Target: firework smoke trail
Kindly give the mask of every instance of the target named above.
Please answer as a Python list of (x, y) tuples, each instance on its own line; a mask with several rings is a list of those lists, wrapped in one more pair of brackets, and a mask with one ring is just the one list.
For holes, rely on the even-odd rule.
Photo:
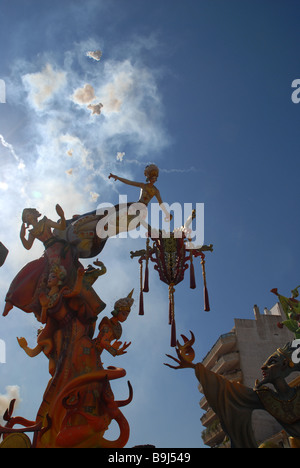
[(2, 145), (6, 148), (8, 148), (10, 152), (15, 159), (19, 164), (18, 163), (18, 168), (21, 169), (25, 168), (25, 164), (24, 163), (17, 155), (14, 150), (13, 146), (4, 139), (3, 135), (0, 134), (0, 141)]

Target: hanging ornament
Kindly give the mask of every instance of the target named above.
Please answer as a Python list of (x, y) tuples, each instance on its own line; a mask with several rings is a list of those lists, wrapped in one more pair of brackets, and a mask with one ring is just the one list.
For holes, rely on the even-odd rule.
[[(201, 257), (202, 274), (204, 283), (204, 311), (210, 311), (206, 279), (205, 266), (205, 256), (204, 251), (213, 251), (213, 245), (204, 245), (198, 249), (190, 248), (190, 240), (185, 237), (184, 233), (179, 237), (171, 233), (168, 237), (164, 237), (160, 231), (159, 236), (154, 238), (149, 235), (146, 242), (146, 249), (133, 252), (131, 252), (131, 258), (135, 257), (139, 257), (140, 271), (140, 296), (139, 315), (144, 315), (144, 307), (143, 292), (149, 292), (149, 260), (154, 263), (154, 268), (158, 273), (161, 281), (167, 284), (169, 288), (169, 323), (171, 326), (171, 346), (176, 347), (176, 335), (175, 312), (174, 298), (175, 286), (183, 280), (186, 269), (190, 266), (190, 289), (196, 289), (194, 262), (194, 258)], [(143, 269), (142, 264), (145, 260), (145, 276), (143, 280)], [(150, 238), (154, 242), (150, 247)]]
[(193, 255), (191, 250), (190, 255), (190, 287), (191, 289), (195, 289), (196, 287), (195, 275), (193, 261)]
[(139, 260), (140, 266), (140, 290), (139, 307), (139, 315), (144, 315), (144, 309), (143, 292), (143, 266), (142, 259)]
[(206, 281), (205, 262), (205, 255), (202, 253), (200, 253), (201, 259), (202, 271), (204, 286), (204, 311), (210, 311), (209, 299), (208, 294)]

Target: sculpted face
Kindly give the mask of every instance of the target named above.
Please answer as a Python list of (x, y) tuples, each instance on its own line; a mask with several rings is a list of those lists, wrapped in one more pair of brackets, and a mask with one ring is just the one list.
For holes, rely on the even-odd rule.
[(58, 285), (59, 281), (59, 280), (56, 274), (52, 272), (49, 275), (47, 285), (48, 287), (52, 287), (56, 285)]
[(289, 368), (289, 363), (288, 359), (284, 355), (277, 351), (270, 356), (261, 367), (262, 374), (263, 378), (260, 382), (260, 385), (268, 383), (273, 383), (277, 380), (285, 377), (287, 372), (286, 372)]
[(146, 177), (149, 184), (152, 185), (156, 182), (157, 179), (159, 174), (159, 170), (157, 166), (155, 164), (151, 164), (146, 167), (144, 173)]
[(119, 322), (124, 322), (127, 318), (130, 312), (130, 307), (128, 307), (124, 306), (123, 308), (122, 306), (118, 308), (118, 311), (117, 318)]
[(37, 219), (42, 215), (35, 209), (25, 209), (24, 212), (23, 216), (24, 222), (25, 222), (29, 225), (32, 225), (32, 223), (37, 221)]
[(157, 180), (158, 176), (157, 172), (154, 171), (150, 173), (149, 179), (149, 183), (154, 184)]

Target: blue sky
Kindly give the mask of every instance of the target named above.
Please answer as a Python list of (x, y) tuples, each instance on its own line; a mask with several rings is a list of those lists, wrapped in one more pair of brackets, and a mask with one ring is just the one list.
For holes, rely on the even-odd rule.
[[(41, 254), (43, 249), (37, 245), (28, 253), (19, 241), (22, 208), (35, 205), (44, 214), (55, 219), (54, 205), (60, 202), (67, 216), (95, 209), (99, 202), (118, 202), (118, 194), (126, 194), (132, 202), (138, 198), (138, 190), (107, 180), (110, 171), (135, 180), (143, 180), (143, 168), (149, 162), (155, 162), (161, 169), (157, 185), (166, 203), (205, 203), (205, 243), (214, 245), (214, 252), (207, 254), (207, 278), (211, 309), (209, 313), (203, 312), (202, 278), (199, 262), (195, 263), (197, 290), (190, 290), (188, 277), (176, 288), (175, 301), (178, 334), (194, 330), (196, 358), (199, 362), (221, 334), (230, 331), (236, 318), (253, 318), (252, 305), (271, 308), (275, 303), (270, 289), (276, 287), (286, 296), (299, 282), (299, 141), (300, 106), (291, 102), (292, 81), (300, 77), (299, 3), (295, 1), (173, 0), (48, 1), (0, 0), (0, 78), (6, 82), (6, 104), (0, 104), (0, 189), (2, 218), (1, 241), (11, 250), (5, 264), (0, 270), (0, 299), (2, 304), (10, 282), (21, 267)], [(108, 269), (108, 274), (98, 280), (97, 290), (108, 306), (103, 313), (109, 315), (115, 300), (135, 288), (136, 305), (123, 329), (124, 340), (133, 342), (127, 354), (114, 360), (107, 354), (105, 364), (124, 367), (134, 390), (134, 401), (123, 411), (132, 427), (128, 446), (149, 443), (161, 447), (202, 447), (199, 397), (195, 375), (191, 370), (174, 371), (162, 365), (169, 353), (168, 290), (152, 268), (150, 275), (150, 292), (145, 298), (145, 317), (138, 317), (138, 264), (129, 258), (129, 251), (144, 247), (143, 240), (121, 239), (108, 242), (101, 257)], [(49, 378), (45, 356), (29, 359), (18, 346), (15, 336), (24, 336), (34, 346), (37, 328), (35, 318), (15, 309), (6, 318), (0, 317), (0, 338), (6, 341), (7, 363), (0, 365), (1, 379), (0, 394), (10, 393), (6, 386), (19, 386), (21, 400), (17, 413), (33, 420)], [(100, 115), (91, 113), (86, 102), (76, 100), (73, 94), (87, 84), (93, 87), (96, 103), (103, 103)], [(123, 380), (112, 385), (117, 399), (127, 394), (127, 383)], [(102, 59), (98, 63), (86, 55), (86, 51), (102, 50)], [(123, 162), (116, 159), (117, 152), (125, 152)]]

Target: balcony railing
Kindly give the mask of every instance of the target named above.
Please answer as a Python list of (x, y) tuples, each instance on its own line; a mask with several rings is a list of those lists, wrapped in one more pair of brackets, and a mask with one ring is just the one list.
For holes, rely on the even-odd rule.
[(214, 423), (203, 431), (202, 432), (202, 438), (204, 443), (209, 446), (212, 447), (219, 445), (224, 440), (225, 436), (225, 434), (219, 422), (220, 421), (214, 421)]
[(235, 351), (230, 353), (222, 355), (211, 370), (216, 373), (221, 374), (228, 372), (230, 370), (234, 369), (238, 366), (239, 362), (239, 351)]
[(236, 333), (234, 331), (221, 335), (211, 349), (206, 355), (202, 361), (203, 365), (208, 368), (210, 368), (214, 365), (220, 354), (226, 354), (233, 350), (236, 343)]

